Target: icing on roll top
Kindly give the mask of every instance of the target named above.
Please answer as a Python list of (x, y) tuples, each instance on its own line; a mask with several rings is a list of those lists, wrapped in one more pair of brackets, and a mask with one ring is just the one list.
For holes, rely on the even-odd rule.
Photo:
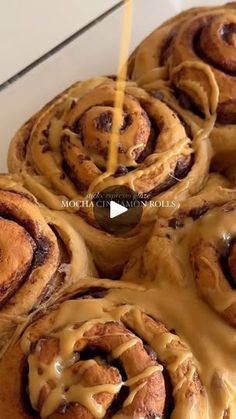
[[(236, 246), (235, 242), (236, 234), (236, 202), (232, 201), (219, 208), (215, 208), (211, 209), (206, 203), (202, 208), (192, 208), (189, 213), (194, 222), (189, 218), (184, 220), (179, 220), (179, 227), (172, 226), (178, 229), (173, 237), (174, 242), (177, 247), (177, 254), (181, 254), (190, 278), (192, 277), (196, 284), (200, 295), (232, 326), (236, 328)], [(191, 271), (189, 269), (191, 263)]]
[(213, 65), (220, 68), (224, 72), (235, 76), (236, 68), (236, 16), (223, 14), (219, 16), (210, 15), (205, 19), (207, 24), (204, 28), (203, 23), (196, 40), (196, 43), (198, 40), (198, 45), (196, 45), (196, 50), (203, 54)]
[[(118, 154), (118, 165), (133, 167), (137, 166), (137, 161), (147, 144), (151, 133), (151, 124), (146, 113), (136, 99), (126, 95), (122, 119), (122, 123), (119, 129), (119, 143), (117, 144)], [(88, 110), (74, 126), (74, 130), (79, 136), (84, 147), (85, 153), (89, 154), (92, 161), (103, 170), (106, 168), (109, 147), (113, 125), (113, 120), (115, 109), (108, 106), (94, 106)]]
[[(172, 80), (178, 89), (188, 95), (191, 101), (199, 106), (200, 110), (207, 116), (206, 105), (213, 91), (219, 89), (219, 101), (217, 109), (217, 118), (220, 123), (236, 123), (236, 90), (235, 86), (236, 64), (235, 33), (236, 35), (236, 10), (229, 10), (225, 9), (224, 13), (218, 11), (200, 14), (184, 23), (174, 38), (169, 51), (169, 56), (167, 61), (170, 66), (170, 74), (174, 72)], [(216, 83), (215, 90), (209, 81), (209, 75), (211, 71)], [(192, 63), (191, 69), (183, 64), (190, 62)], [(182, 62), (183, 65), (177, 73), (176, 69)], [(206, 65), (200, 68), (199, 63)]]
[(171, 104), (169, 95), (174, 93), (181, 107), (193, 111), (195, 120), (201, 123), (198, 119), (207, 119), (217, 111), (217, 122), (221, 124), (236, 124), (236, 89), (235, 85), (236, 67), (236, 7), (235, 2), (224, 6), (208, 8), (197, 8), (188, 10), (178, 15), (172, 20), (168, 21), (158, 28), (144, 40), (130, 58), (130, 76), (150, 92), (151, 88), (164, 92), (164, 100)]
[[(78, 415), (90, 413), (93, 418), (103, 418), (121, 391), (125, 391), (119, 414), (130, 414), (133, 418), (136, 412), (147, 413), (150, 408), (150, 398), (153, 411), (157, 417), (164, 415), (166, 403), (165, 399), (166, 395), (164, 378), (162, 374), (163, 368), (157, 361), (154, 351), (149, 354), (144, 348), (142, 340), (127, 329), (121, 321), (114, 320), (130, 308), (124, 306), (112, 312), (104, 312), (103, 319), (95, 319), (63, 326), (59, 319), (62, 312), (69, 314), (76, 306), (76, 301), (68, 301), (62, 305), (61, 312), (56, 320), (55, 328), (50, 335), (40, 339), (29, 353), (27, 337), (22, 340), (22, 347), (28, 356), (29, 374), (29, 395), (32, 407), (39, 412), (42, 419), (50, 416), (59, 409), (70, 409), (71, 404), (79, 403)], [(77, 301), (83, 317), (85, 308), (89, 309), (97, 304), (95, 300), (86, 302)], [(163, 340), (164, 345), (172, 341), (175, 337)], [(108, 304), (104, 303), (104, 309), (108, 308)], [(148, 404), (145, 408), (142, 403)]]
[(117, 86), (114, 81), (108, 80), (83, 95), (68, 113), (65, 122), (66, 128), (62, 131), (61, 142), (61, 151), (63, 160), (65, 164), (65, 171), (72, 180), (78, 189), (84, 193), (91, 185), (100, 180), (104, 187), (116, 184), (126, 184), (139, 192), (148, 192), (162, 183), (170, 173), (174, 175), (175, 169), (178, 165), (177, 177), (185, 176), (187, 170), (190, 166), (190, 156), (193, 152), (184, 128), (176, 115), (168, 107), (133, 84), (128, 82), (125, 86), (125, 92), (121, 122), (119, 129), (119, 138), (117, 144), (117, 163), (115, 173), (106, 172), (110, 144), (111, 140), (115, 108), (114, 103)]
[[(6, 385), (1, 389), (0, 408), (2, 413), (9, 399), (4, 394), (16, 394), (12, 388), (24, 389), (24, 398), (19, 390), (19, 398), (9, 405), (7, 412), (9, 417), (15, 417), (24, 413), (27, 418), (37, 416), (55, 419), (63, 415), (67, 418), (120, 417), (142, 418), (159, 417), (179, 417), (208, 418), (207, 396), (190, 349), (176, 333), (168, 330), (160, 320), (155, 320), (157, 307), (162, 306), (163, 294), (135, 287), (123, 280), (119, 283), (109, 280), (93, 282), (84, 281), (81, 288), (72, 287), (66, 297), (77, 299), (64, 301), (28, 327), (6, 355), (5, 362), (0, 364), (0, 377), (6, 376)], [(148, 305), (154, 317), (149, 316), (138, 308), (145, 301), (149, 301)], [(12, 372), (16, 367), (17, 375), (13, 380), (12, 375), (6, 373), (13, 361)], [(163, 295), (168, 296), (170, 290), (166, 289)], [(224, 401), (217, 410), (222, 411), (222, 405), (226, 406)], [(22, 383), (22, 373), (27, 382)], [(23, 366), (18, 370), (17, 365)]]
[[(185, 124), (173, 110), (155, 96), (138, 87), (136, 83), (130, 81), (117, 83), (110, 78), (96, 78), (85, 82), (77, 83), (45, 107), (36, 117), (23, 127), (13, 141), (11, 150), (28, 187), (43, 202), (53, 209), (61, 209), (62, 199), (81, 200), (89, 194), (103, 190), (112, 186), (125, 185), (142, 195), (144, 199), (150, 200), (161, 195), (171, 202), (177, 196), (182, 200), (187, 195), (199, 190), (209, 169), (210, 148), (207, 139), (210, 128), (192, 132), (190, 124)], [(119, 109), (116, 105), (117, 92), (125, 95), (118, 121), (116, 121)], [(17, 151), (24, 146), (25, 154), (19, 158)], [(80, 212), (88, 212), (85, 207)]]

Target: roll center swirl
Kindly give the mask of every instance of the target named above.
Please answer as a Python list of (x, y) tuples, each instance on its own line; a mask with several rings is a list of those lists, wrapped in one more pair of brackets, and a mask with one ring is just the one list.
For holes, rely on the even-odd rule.
[(94, 320), (84, 323), (72, 325), (57, 332), (53, 336), (39, 340), (33, 352), (28, 356), (29, 372), (29, 386), (31, 403), (35, 410), (39, 410), (42, 418), (50, 416), (59, 406), (63, 411), (63, 405), (78, 403), (80, 407), (75, 417), (82, 417), (78, 413), (86, 415), (87, 409), (93, 418), (113, 417), (112, 410), (120, 403), (124, 407), (120, 410), (120, 414), (125, 413), (125, 409), (133, 408), (135, 398), (139, 391), (145, 388), (145, 393), (153, 392), (153, 396), (156, 400), (156, 413), (162, 416), (165, 406), (165, 383), (162, 374), (163, 367), (159, 365), (153, 352), (150, 356), (143, 346), (142, 340), (127, 329), (122, 323), (113, 321), (99, 321)]
[[(106, 168), (106, 164), (108, 155), (112, 132), (114, 115), (115, 109), (110, 106), (101, 106), (94, 106), (84, 113), (79, 121), (75, 124), (75, 132), (79, 133), (82, 142), (87, 153), (95, 164), (102, 169)], [(151, 125), (147, 115), (136, 100), (129, 98), (129, 108), (123, 110), (122, 123), (119, 129), (119, 143), (117, 144), (118, 152), (118, 164), (126, 166), (135, 166), (138, 158), (141, 154), (147, 144), (151, 130)]]
[(196, 49), (198, 54), (203, 58), (212, 65), (224, 72), (230, 75), (235, 75), (236, 69), (236, 48), (235, 50), (236, 42), (236, 17), (228, 15), (230, 16), (225, 15), (224, 17), (220, 16), (213, 19), (210, 17), (207, 19), (209, 23), (205, 25), (200, 32), (199, 42)]
[(24, 228), (12, 221), (0, 218), (0, 270), (1, 274), (0, 285), (0, 304), (2, 303), (13, 294), (15, 290), (19, 287), (30, 267), (32, 262), (36, 246), (34, 241)]

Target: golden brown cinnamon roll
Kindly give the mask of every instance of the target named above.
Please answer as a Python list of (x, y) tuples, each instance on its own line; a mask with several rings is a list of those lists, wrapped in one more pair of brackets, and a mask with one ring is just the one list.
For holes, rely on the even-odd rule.
[(207, 120), (216, 114), (216, 124), (211, 134), (212, 144), (216, 154), (214, 165), (219, 169), (226, 169), (229, 163), (234, 163), (236, 152), (235, 138), (236, 128), (236, 106), (235, 59), (236, 3), (232, 2), (224, 6), (212, 8), (197, 8), (188, 10), (162, 25), (143, 41), (130, 58), (130, 76), (149, 91), (158, 91), (159, 96), (163, 91), (164, 98), (170, 106), (179, 111), (183, 118), (196, 130)]
[(161, 219), (157, 222), (154, 233), (144, 250), (142, 248), (143, 258), (139, 260), (138, 252), (131, 259), (127, 266), (123, 279), (130, 280), (134, 273), (141, 278), (160, 284), (164, 280), (179, 286), (197, 290), (198, 294), (227, 322), (232, 326), (236, 327), (235, 255), (236, 219), (236, 190), (228, 188), (227, 182), (218, 176), (212, 176), (205, 188), (200, 194), (185, 201), (173, 218), (166, 220)]
[(100, 280), (92, 283), (90, 287), (87, 282), (67, 295), (67, 299), (31, 324), (6, 353), (0, 365), (0, 381), (5, 383), (0, 388), (0, 414), (4, 419), (21, 418), (29, 419), (34, 417), (47, 418), (143, 418), (208, 418), (208, 409), (206, 392), (201, 382), (194, 358), (184, 341), (173, 331), (169, 331), (156, 315), (151, 317), (143, 310), (130, 302), (130, 294), (137, 298), (144, 298), (146, 290), (125, 283)]
[[(126, 185), (140, 194), (144, 200), (167, 201), (180, 201), (198, 191), (203, 185), (208, 173), (210, 154), (207, 138), (201, 132), (192, 139), (191, 133), (186, 132), (186, 127), (174, 112), (158, 99), (139, 88), (135, 83), (127, 82), (124, 87), (125, 95), (119, 141), (117, 145), (117, 162), (115, 171), (111, 173), (107, 170), (107, 165), (112, 133), (115, 93), (119, 88), (114, 80), (107, 78), (97, 78), (73, 86), (49, 104), (18, 131), (12, 142), (9, 153), (9, 167), (12, 172), (21, 172), (28, 188), (43, 202), (52, 208), (63, 209), (62, 201), (86, 201), (89, 193), (103, 190), (109, 186)], [(103, 273), (110, 275), (112, 270), (118, 272), (126, 260), (130, 250), (143, 240), (143, 233), (138, 228), (126, 237), (110, 235), (99, 229), (91, 209), (78, 207), (77, 224), (81, 233), (92, 250), (96, 261)], [(143, 221), (151, 221), (149, 207), (144, 212)]]
[(39, 305), (47, 303), (60, 288), (76, 282), (82, 277), (90, 276), (96, 272), (92, 260), (83, 241), (76, 231), (60, 216), (37, 204), (36, 199), (27, 191), (19, 185), (9, 176), (0, 175), (0, 182), (0, 341), (0, 352), (16, 327), (31, 312), (37, 309)]

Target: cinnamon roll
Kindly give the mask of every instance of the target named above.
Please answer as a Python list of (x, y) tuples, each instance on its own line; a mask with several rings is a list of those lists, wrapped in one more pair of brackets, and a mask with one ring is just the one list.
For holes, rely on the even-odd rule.
[(6, 419), (31, 418), (35, 417), (46, 418), (137, 418), (208, 418), (208, 412), (206, 392), (202, 384), (193, 355), (183, 339), (174, 332), (169, 330), (156, 316), (151, 316), (130, 301), (131, 294), (139, 299), (145, 297), (145, 289), (126, 283), (100, 280), (92, 283), (90, 287), (87, 282), (69, 292), (65, 298), (45, 315), (37, 318), (24, 332), (8, 350), (0, 365), (0, 381), (5, 383), (0, 388), (0, 415)]
[(159, 284), (164, 280), (181, 287), (186, 287), (197, 291), (200, 297), (230, 325), (236, 327), (235, 254), (235, 242), (236, 232), (235, 228), (236, 212), (236, 190), (227, 187), (227, 183), (217, 176), (213, 176), (209, 181), (206, 187), (200, 194), (186, 200), (174, 216), (170, 220), (158, 219), (154, 233), (145, 248), (142, 259), (138, 253), (134, 254), (126, 268), (123, 279), (130, 280), (134, 273), (141, 278)]
[(45, 208), (38, 205), (35, 198), (27, 191), (18, 184), (8, 175), (0, 175), (0, 306), (0, 353), (17, 326), (33, 311), (40, 305), (44, 304), (46, 306), (60, 288), (75, 283), (82, 277), (90, 276), (96, 273), (92, 260), (83, 241), (78, 234), (64, 219)]
[[(152, 200), (160, 202), (167, 201), (181, 201), (201, 189), (208, 173), (211, 154), (206, 133), (201, 132), (193, 138), (187, 127), (170, 108), (157, 98), (141, 89), (132, 81), (118, 86), (116, 82), (110, 78), (96, 78), (73, 86), (54, 100), (22, 127), (15, 136), (10, 147), (8, 160), (10, 171), (22, 173), (26, 185), (37, 197), (51, 208), (71, 211), (70, 204), (62, 206), (62, 202), (69, 201), (84, 202), (89, 199), (89, 194), (103, 190), (111, 186), (126, 185), (135, 191), (146, 201)], [(103, 274), (110, 275), (112, 271), (118, 272), (125, 262), (130, 251), (142, 240), (146, 233), (138, 228), (125, 237), (107, 234), (98, 226), (91, 209), (82, 204), (82, 208), (76, 206), (77, 218), (74, 222), (92, 250), (95, 260)], [(119, 129), (119, 139), (116, 145), (117, 159), (114, 171), (109, 172), (107, 166), (111, 142), (115, 95), (117, 90), (125, 88), (125, 94), (121, 125)], [(156, 212), (145, 207), (143, 225), (151, 222)], [(166, 209), (162, 208), (158, 211), (165, 213)]]
[(196, 132), (201, 126), (216, 119), (216, 123), (210, 135), (215, 153), (213, 164), (219, 170), (226, 170), (229, 164), (234, 164), (236, 153), (235, 137), (236, 129), (236, 121), (235, 44), (236, 22), (236, 3), (232, 2), (224, 6), (207, 8), (202, 7), (188, 10), (178, 15), (158, 28), (148, 37), (143, 41), (130, 58), (129, 67), (130, 76), (149, 91), (157, 91), (164, 96), (167, 103), (179, 112), (183, 119), (189, 123)]

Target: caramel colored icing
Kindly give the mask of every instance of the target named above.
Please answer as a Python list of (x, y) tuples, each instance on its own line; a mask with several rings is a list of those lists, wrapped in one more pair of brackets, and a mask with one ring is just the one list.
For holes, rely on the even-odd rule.
[[(236, 7), (234, 2), (217, 7), (189, 9), (161, 25), (140, 44), (129, 59), (129, 76), (142, 87), (156, 95), (162, 96), (162, 100), (178, 112), (186, 123), (194, 130), (201, 126), (216, 112), (217, 121), (210, 135), (211, 142), (215, 153), (214, 164), (215, 170), (222, 171), (233, 165), (235, 160), (235, 124), (236, 120), (235, 59), (235, 47)], [(235, 179), (235, 173), (228, 174)]]
[[(217, 41), (222, 44), (221, 34), (226, 46), (226, 55), (235, 47), (234, 25), (236, 26), (234, 5), (223, 9), (193, 9), (168, 22), (159, 29), (157, 42), (155, 33), (149, 37), (147, 43), (151, 47), (158, 45), (157, 63), (145, 51), (145, 41), (130, 59), (130, 71), (141, 88), (132, 82), (114, 81), (108, 78), (96, 78), (83, 83), (77, 83), (49, 104), (22, 127), (13, 140), (9, 155), (9, 164), (12, 171), (20, 172), (26, 184), (50, 208), (59, 209), (62, 199), (84, 200), (87, 194), (109, 186), (126, 184), (136, 191), (154, 199), (185, 200), (172, 219), (158, 219), (153, 235), (146, 246), (133, 255), (120, 284), (101, 280), (68, 289), (60, 302), (44, 316), (39, 316), (9, 348), (0, 366), (0, 380), (5, 378), (5, 385), (0, 391), (0, 415), (4, 414), (6, 418), (32, 418), (36, 411), (42, 418), (74, 417), (95, 418), (126, 418), (170, 417), (174, 419), (235, 419), (236, 405), (236, 377), (235, 350), (236, 304), (235, 290), (236, 274), (235, 217), (236, 207), (235, 194), (228, 184), (219, 177), (213, 175), (202, 192), (192, 198), (188, 196), (199, 191), (207, 177), (211, 153), (207, 137), (217, 138), (216, 120), (223, 125), (226, 111), (234, 118), (234, 100), (229, 103), (229, 88), (235, 89), (233, 78), (235, 70), (233, 60), (225, 59), (221, 64), (222, 50), (212, 48), (210, 55), (201, 60), (188, 49), (188, 44), (200, 41), (201, 55), (208, 38), (212, 45), (212, 34), (217, 31)], [(80, 211), (79, 215), (65, 215), (65, 219), (75, 220), (89, 244), (100, 260), (101, 246), (115, 254), (120, 263), (121, 256), (137, 243), (133, 238), (107, 238), (103, 232), (94, 239), (95, 225), (90, 212)], [(16, 261), (26, 266), (32, 261), (33, 247), (31, 241), (25, 242), (21, 228), (9, 224), (9, 234), (16, 234), (20, 239), (25, 254)], [(187, 94), (198, 108), (198, 112), (183, 107), (173, 93), (173, 87)], [(24, 407), (21, 397), (22, 382), (21, 369), (26, 370), (27, 365), (27, 389), (22, 389), (33, 411)], [(106, 289), (106, 293), (94, 299), (89, 287)], [(221, 262), (221, 256), (226, 258), (231, 278), (229, 279)], [(200, 40), (191, 38), (191, 30), (201, 28)], [(151, 223), (157, 212), (149, 211), (145, 218)], [(9, 367), (17, 373), (15, 379), (5, 373)], [(108, 409), (118, 401), (118, 407), (113, 415)], [(144, 287), (128, 284), (127, 279), (136, 283), (142, 281)], [(145, 347), (146, 342), (157, 356), (150, 355)], [(166, 373), (170, 380), (174, 405), (168, 387)], [(217, 153), (223, 145), (213, 142), (213, 147)], [(229, 140), (227, 150), (236, 150)], [(5, 266), (3, 280), (5, 284), (8, 271)], [(222, 66), (226, 65), (226, 77), (222, 76)], [(172, 211), (164, 211), (161, 215), (170, 216)], [(192, 28), (188, 27), (188, 18), (192, 18)], [(144, 72), (137, 63), (143, 61)], [(217, 191), (211, 197), (214, 184)], [(227, 24), (220, 25), (224, 17)], [(78, 297), (84, 286), (82, 297)], [(181, 174), (177, 169), (182, 166)]]
[[(9, 363), (15, 363), (16, 370), (19, 359), (12, 358), (12, 351), (26, 356), (29, 368), (29, 396), (32, 407), (40, 412), (41, 418), (52, 417), (59, 407), (65, 406), (65, 412), (69, 413), (75, 403), (95, 418), (104, 418), (108, 405), (98, 396), (105, 393), (109, 401), (125, 387), (130, 391), (113, 417), (139, 417), (132, 409), (138, 405), (142, 392), (149, 388), (154, 377), (161, 379), (164, 367), (171, 379), (174, 404), (171, 408), (171, 418), (221, 419), (225, 417), (233, 419), (236, 407), (235, 377), (236, 367), (234, 360), (235, 346), (235, 331), (223, 322), (197, 295), (193, 287), (181, 287), (164, 280), (153, 288), (147, 289), (123, 282), (117, 283), (101, 280), (90, 284), (96, 289), (103, 287), (108, 290), (105, 297), (73, 299), (73, 294), (78, 294), (82, 289), (68, 290), (67, 301), (63, 302), (53, 311), (28, 328), (19, 342), (19, 349), (14, 345), (6, 355), (4, 361), (0, 366), (0, 378), (5, 374)], [(108, 361), (119, 359), (129, 376), (125, 379), (119, 374), (111, 381), (102, 381), (99, 385), (94, 376), (94, 384), (86, 384), (87, 373), (90, 377), (104, 364), (100, 359), (101, 348), (106, 348)], [(132, 364), (131, 360), (126, 364), (125, 357), (138, 361), (143, 339), (156, 353), (158, 361), (149, 361), (133, 374), (128, 372)], [(15, 378), (6, 376), (6, 391), (12, 392), (10, 387), (22, 379), (20, 372)], [(14, 413), (17, 419), (18, 399), (6, 411), (7, 419)], [(87, 358), (82, 356), (84, 348), (91, 348), (96, 351)], [(0, 413), (4, 407), (4, 388), (0, 392)], [(160, 321), (164, 322), (167, 328), (176, 332), (169, 332)], [(88, 290), (89, 281), (82, 286)]]
[[(69, 218), (85, 240), (93, 255), (97, 267), (103, 277), (119, 277), (131, 251), (142, 243), (148, 235), (157, 214), (166, 216), (186, 198), (198, 192), (203, 186), (209, 171), (211, 149), (208, 138), (215, 116), (205, 128), (188, 131), (185, 125), (175, 112), (160, 100), (139, 87), (134, 82), (118, 80), (118, 82), (106, 77), (99, 77), (86, 81), (76, 83), (46, 106), (16, 133), (9, 150), (9, 167), (12, 172), (20, 173), (24, 184), (38, 199), (52, 209), (64, 211), (63, 218)], [(144, 208), (140, 226), (124, 236), (107, 234), (96, 222), (91, 205), (91, 194), (115, 185), (126, 185), (139, 194), (147, 204)], [(121, 96), (123, 100), (118, 103), (121, 108), (120, 126), (115, 129), (119, 131), (119, 143), (113, 133), (116, 120), (116, 99)], [(111, 151), (114, 147), (116, 141), (116, 155), (111, 164)], [(152, 199), (155, 205), (149, 204)]]
[[(195, 143), (193, 148), (183, 126), (177, 116), (167, 106), (144, 91), (131, 82), (116, 82), (107, 78), (97, 78), (78, 84), (46, 107), (30, 122), (21, 128), (13, 140), (9, 154), (9, 165), (11, 170), (23, 173), (26, 183), (40, 199), (50, 207), (61, 209), (61, 202), (63, 197), (69, 199), (85, 199), (87, 193), (96, 190), (101, 190), (112, 185), (119, 185), (126, 184), (139, 193), (147, 193), (153, 196), (160, 194), (161, 190), (173, 186), (172, 184), (165, 185), (170, 174), (177, 177), (181, 175), (175, 172), (177, 165), (184, 165), (195, 150), (195, 145), (201, 149), (200, 145)], [(123, 98), (121, 120), (119, 130), (119, 142), (116, 146), (116, 162), (112, 164), (112, 172), (108, 159), (114, 142), (113, 121), (116, 115), (114, 102), (121, 94)], [(25, 144), (24, 155), (19, 155), (19, 149)], [(30, 138), (26, 141), (29, 123), (31, 132)], [(205, 161), (202, 157), (201, 166), (206, 166)], [(199, 154), (204, 152), (199, 150)]]
[[(211, 154), (208, 138), (214, 124), (218, 97), (217, 92), (212, 93), (210, 120), (202, 127), (182, 122), (181, 113), (175, 112), (156, 96), (148, 93), (133, 82), (125, 81), (126, 71), (122, 70), (115, 81), (105, 77), (99, 77), (75, 84), (56, 98), (20, 128), (13, 139), (10, 147), (8, 161), (10, 170), (22, 174), (25, 184), (39, 199), (51, 208), (73, 211), (71, 206), (62, 206), (62, 202), (67, 200), (84, 201), (88, 200), (87, 194), (105, 189), (110, 186), (126, 185), (143, 196), (148, 201), (152, 198), (157, 201), (181, 201), (200, 190), (208, 173)], [(84, 206), (73, 210), (86, 219), (86, 223), (97, 227), (92, 212)], [(144, 211), (143, 224), (152, 218), (152, 213), (169, 213), (160, 207), (154, 211), (147, 205)], [(212, 88), (217, 86), (211, 73), (209, 77)]]

